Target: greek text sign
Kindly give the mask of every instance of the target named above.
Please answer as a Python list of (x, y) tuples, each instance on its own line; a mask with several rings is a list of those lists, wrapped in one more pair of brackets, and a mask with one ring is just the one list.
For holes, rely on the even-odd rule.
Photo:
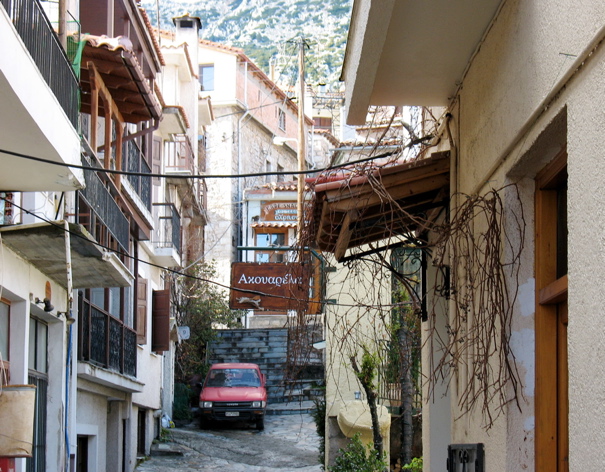
[(299, 309), (307, 304), (309, 289), (309, 276), (308, 271), (302, 264), (266, 263), (232, 263), (230, 307), (234, 309), (275, 310), (288, 310)]

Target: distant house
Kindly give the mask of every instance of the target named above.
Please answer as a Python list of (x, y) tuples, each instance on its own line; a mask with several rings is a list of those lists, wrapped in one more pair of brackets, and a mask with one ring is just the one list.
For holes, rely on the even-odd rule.
[[(207, 97), (211, 99), (214, 112), (214, 122), (207, 128), (205, 172), (209, 175), (230, 176), (234, 178), (207, 178), (208, 224), (206, 228), (205, 253), (207, 261), (216, 261), (220, 282), (229, 286), (231, 263), (242, 259), (236, 247), (246, 244), (243, 239), (251, 222), (243, 219), (245, 215), (243, 208), (245, 190), (264, 183), (288, 180), (287, 172), (298, 169), (297, 150), (297, 105), (264, 74), (241, 50), (201, 39), (198, 54), (198, 75), (200, 82), (200, 97)], [(308, 117), (305, 121), (306, 137), (312, 123)], [(311, 163), (306, 155), (307, 167), (311, 167)]]
[[(605, 5), (594, 0), (576, 6), (553, 2), (487, 1), (460, 3), (424, 2), (421, 9), (409, 2), (358, 0), (354, 5), (344, 67), (349, 125), (364, 123), (369, 105), (426, 106), (435, 119), (437, 134), (415, 163), (396, 163), (371, 175), (384, 181), (382, 197), (399, 209), (389, 212), (387, 226), (400, 230), (370, 236), (387, 256), (387, 245), (419, 237), (434, 250), (424, 252), (427, 279), (439, 281), (424, 291), (423, 371), (426, 381), (423, 408), (424, 470), (460, 470), (475, 462), (474, 470), (521, 471), (600, 470), (605, 459), (603, 453), (593, 447), (605, 439), (598, 415), (604, 383), (601, 293), (603, 205), (602, 158), (602, 79), (605, 72), (604, 29)], [(342, 236), (316, 243), (340, 259), (356, 255), (363, 235), (359, 232), (373, 206), (356, 198), (354, 192), (373, 194), (372, 187), (360, 180), (358, 185), (337, 191), (316, 223)], [(464, 222), (457, 212), (466, 207), (474, 223)], [(451, 222), (448, 244), (439, 246), (437, 240), (448, 235), (444, 228)], [(496, 204), (484, 213), (474, 202)], [(437, 162), (443, 163), (440, 182), (436, 178)], [(490, 222), (482, 219), (486, 214), (499, 218)], [(339, 212), (347, 201), (349, 212)], [(488, 294), (501, 294), (497, 301)]]

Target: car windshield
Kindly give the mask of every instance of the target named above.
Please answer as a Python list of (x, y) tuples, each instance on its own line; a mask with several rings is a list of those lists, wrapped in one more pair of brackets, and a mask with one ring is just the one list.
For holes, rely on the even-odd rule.
[(234, 369), (212, 369), (209, 373), (206, 382), (207, 387), (260, 387), (260, 379), (256, 370), (254, 369), (236, 368)]

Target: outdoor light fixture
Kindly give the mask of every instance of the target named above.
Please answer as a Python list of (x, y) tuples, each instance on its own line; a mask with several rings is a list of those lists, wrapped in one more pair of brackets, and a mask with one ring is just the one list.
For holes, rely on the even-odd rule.
[(61, 316), (65, 317), (65, 318), (67, 325), (71, 325), (75, 323), (76, 320), (71, 314), (70, 312), (69, 316), (67, 312), (58, 312), (57, 315), (58, 318), (61, 318)]
[(38, 304), (43, 304), (43, 310), (46, 312), (51, 312), (54, 308), (55, 307), (51, 304), (51, 300), (49, 298), (45, 298), (41, 301), (37, 296), (35, 299), (35, 303)]
[(273, 139), (273, 144), (277, 146), (282, 146), (288, 141), (293, 141), (298, 142), (298, 139), (294, 138), (288, 138), (276, 136)]

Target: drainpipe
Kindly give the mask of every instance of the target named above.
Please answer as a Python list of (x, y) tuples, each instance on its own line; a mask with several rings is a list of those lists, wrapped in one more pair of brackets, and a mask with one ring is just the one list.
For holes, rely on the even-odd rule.
[(68, 221), (64, 219), (65, 233), (65, 250), (66, 262), (67, 292), (67, 311), (65, 317), (67, 329), (67, 346), (66, 361), (65, 384), (64, 428), (65, 440), (65, 471), (69, 471), (71, 454), (70, 443), (70, 397), (72, 362), (72, 324), (67, 322), (68, 319), (73, 318), (73, 291), (72, 268), (69, 225)]

